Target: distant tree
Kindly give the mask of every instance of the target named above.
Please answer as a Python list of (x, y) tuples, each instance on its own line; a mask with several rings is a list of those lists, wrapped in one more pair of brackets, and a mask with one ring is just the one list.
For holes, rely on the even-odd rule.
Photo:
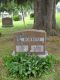
[(60, 1), (60, 0), (56, 0), (56, 4)]
[(16, 2), (20, 8), (21, 14), (22, 12), (22, 18), (25, 26), (25, 24), (24, 13), (25, 7), (26, 9), (28, 5), (29, 6), (28, 4), (30, 3), (29, 0), (14, 0), (15, 4)]
[(10, 12), (13, 11), (15, 6), (14, 5), (13, 0), (0, 0), (0, 11), (6, 11)]

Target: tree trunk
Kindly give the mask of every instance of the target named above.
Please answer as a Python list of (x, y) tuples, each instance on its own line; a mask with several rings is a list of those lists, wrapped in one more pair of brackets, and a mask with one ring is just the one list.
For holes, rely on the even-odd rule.
[(24, 25), (25, 27), (25, 19), (23, 10), (23, 6), (21, 4), (21, 6), (22, 18)]
[[(35, 0), (35, 2), (34, 2), (34, 15), (35, 17), (34, 17), (34, 27), (33, 27), (34, 29), (41, 29), (47, 31), (48, 34), (51, 34), (52, 31), (52, 26), (53, 26), (53, 10), (54, 10), (54, 6), (55, 6), (54, 3), (55, 0)], [(54, 5), (54, 6), (53, 6)], [(55, 14), (55, 13), (54, 13)], [(54, 23), (55, 24), (55, 23)]]
[(56, 0), (54, 0), (53, 9), (53, 14), (52, 18), (53, 16), (53, 21), (52, 28), (55, 29), (56, 29), (56, 24), (55, 13), (56, 9), (55, 11), (56, 7)]
[(34, 5), (34, 28), (37, 29), (43, 29), (43, 19), (42, 16), (43, 18), (42, 11), (42, 0), (35, 0)]
[(53, 10), (54, 6), (53, 8), (54, 0), (48, 0), (48, 4), (46, 5), (48, 5), (47, 10), (47, 21), (48, 19), (47, 24), (47, 32), (49, 35), (52, 34), (52, 28), (53, 24), (52, 26), (53, 22)]

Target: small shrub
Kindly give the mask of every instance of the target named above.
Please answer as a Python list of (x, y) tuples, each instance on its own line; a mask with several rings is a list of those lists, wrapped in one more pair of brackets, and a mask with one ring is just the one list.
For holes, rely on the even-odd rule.
[(4, 59), (4, 63), (10, 74), (19, 76), (21, 80), (22, 79), (23, 80), (25, 78), (34, 77), (38, 77), (43, 76), (41, 75), (47, 72), (51, 71), (52, 67), (52, 63), (53, 65), (52, 60), (52, 56), (49, 56), (42, 58), (38, 56), (34, 55), (27, 55), (27, 53), (24, 53), (20, 54), (22, 53), (18, 53), (14, 56), (5, 57)]
[(31, 13), (30, 16), (30, 18), (34, 18), (34, 13)]
[(14, 21), (19, 21), (20, 19), (18, 15), (14, 15), (13, 18)]
[(0, 38), (2, 35), (2, 33), (0, 33)]

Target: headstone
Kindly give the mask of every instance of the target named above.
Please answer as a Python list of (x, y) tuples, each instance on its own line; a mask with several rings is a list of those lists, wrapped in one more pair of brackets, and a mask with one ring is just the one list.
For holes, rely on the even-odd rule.
[(13, 23), (12, 18), (6, 17), (7, 18), (2, 18), (2, 27), (12, 27), (13, 25)]
[(14, 39), (15, 45), (14, 50), (15, 48), (15, 52), (24, 52), (33, 53), (40, 54), (44, 55), (46, 51), (46, 32), (42, 30), (36, 30), (32, 29), (30, 30), (26, 30), (15, 33), (15, 38)]

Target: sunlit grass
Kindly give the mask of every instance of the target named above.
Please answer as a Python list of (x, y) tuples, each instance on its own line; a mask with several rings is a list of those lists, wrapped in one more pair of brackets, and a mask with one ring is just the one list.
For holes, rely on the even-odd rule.
[(29, 16), (25, 18), (25, 24), (22, 19), (22, 21), (13, 21), (13, 27), (2, 28), (2, 21), (0, 21), (0, 32), (4, 33), (2, 34), (7, 34), (12, 33), (16, 31), (20, 31), (21, 29), (25, 29), (29, 28), (27, 29), (32, 28), (33, 22), (32, 18), (31, 20)]
[[(23, 20), (19, 21), (13, 21), (13, 27), (18, 27), (16, 28), (20, 27), (23, 28), (30, 24), (33, 24), (33, 19), (29, 19), (31, 18), (28, 16), (25, 18), (25, 22), (24, 24)], [(0, 18), (0, 28), (2, 28), (2, 20)]]
[(60, 27), (60, 13), (56, 13), (56, 22), (58, 27)]

